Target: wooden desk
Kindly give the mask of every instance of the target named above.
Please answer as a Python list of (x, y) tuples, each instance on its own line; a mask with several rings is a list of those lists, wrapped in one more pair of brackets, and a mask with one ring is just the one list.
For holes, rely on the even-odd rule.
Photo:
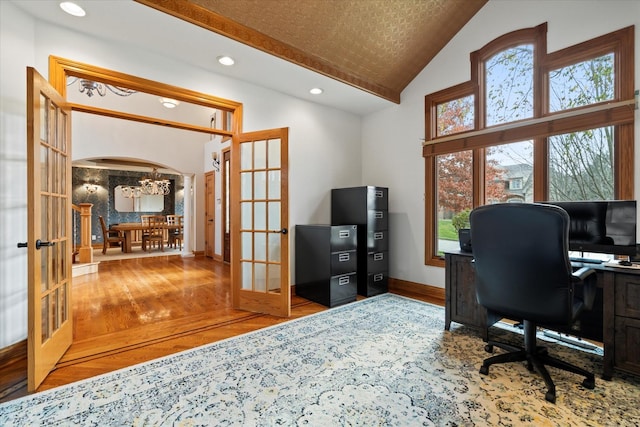
[[(640, 375), (640, 270), (609, 267), (599, 264), (587, 264), (577, 263), (575, 267), (587, 266), (596, 270), (598, 291), (592, 310), (584, 311), (579, 320), (579, 329), (560, 331), (585, 338), (595, 340), (603, 343), (604, 352), (602, 377), (607, 380), (612, 378), (614, 368)], [(475, 287), (475, 274), (471, 264), (472, 254), (463, 252), (447, 252), (445, 256), (446, 282), (445, 319), (445, 329), (449, 330), (452, 321), (476, 328), (485, 341), (488, 337), (488, 322), (486, 309), (477, 303)]]
[[(132, 252), (132, 231), (141, 231), (146, 229), (150, 226), (141, 224), (137, 222), (135, 223), (123, 223), (112, 225), (110, 228), (114, 230), (121, 231), (123, 232), (125, 238), (124, 251), (126, 253)], [(181, 228), (176, 224), (163, 224), (163, 228), (168, 230)]]

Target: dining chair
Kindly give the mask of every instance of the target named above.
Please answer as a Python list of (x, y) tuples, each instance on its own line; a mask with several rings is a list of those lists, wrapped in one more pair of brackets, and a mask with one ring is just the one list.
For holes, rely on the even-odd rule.
[(164, 240), (165, 220), (164, 216), (149, 215), (144, 221), (148, 221), (148, 225), (143, 232), (142, 239), (142, 247), (143, 251), (147, 251), (147, 244), (151, 245), (157, 241), (161, 251), (164, 251)]
[(181, 251), (182, 250), (183, 232), (183, 215), (172, 215), (176, 218), (173, 218), (173, 225), (177, 225), (177, 228), (169, 230), (168, 244), (174, 249), (177, 245)]
[(107, 226), (103, 217), (99, 215), (99, 219), (103, 235), (103, 246), (102, 253), (106, 254), (108, 248), (120, 246), (122, 251), (124, 251), (125, 239), (124, 235), (120, 231), (114, 230), (109, 230)]

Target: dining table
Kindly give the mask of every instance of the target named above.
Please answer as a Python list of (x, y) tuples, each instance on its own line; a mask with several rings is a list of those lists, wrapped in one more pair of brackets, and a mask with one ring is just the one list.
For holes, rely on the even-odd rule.
[[(132, 222), (130, 223), (126, 223), (112, 224), (110, 227), (111, 230), (115, 230), (123, 232), (124, 238), (124, 246), (123, 250), (126, 254), (132, 252), (132, 231), (142, 231), (148, 229), (149, 225), (138, 222)], [(174, 230), (180, 228), (181, 226), (177, 224), (171, 224), (165, 223), (161, 226), (168, 230)]]

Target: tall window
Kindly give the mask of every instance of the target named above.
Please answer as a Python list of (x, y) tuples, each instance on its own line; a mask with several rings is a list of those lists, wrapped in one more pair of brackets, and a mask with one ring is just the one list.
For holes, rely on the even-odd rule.
[(534, 44), (524, 44), (501, 51), (485, 61), (485, 74), (484, 78), (485, 84), (486, 125), (491, 126), (533, 117), (533, 108), (534, 96), (533, 92), (534, 66)]
[(442, 253), (450, 249), (457, 249), (457, 230), (467, 225), (469, 211), (478, 205), (506, 202), (514, 203), (539, 201), (633, 199), (633, 104), (633, 27), (629, 27), (550, 54), (546, 53), (546, 23), (534, 28), (519, 30), (500, 37), (470, 55), (474, 80), (425, 96), (426, 140), (424, 148), (426, 179), (426, 264), (443, 265)]

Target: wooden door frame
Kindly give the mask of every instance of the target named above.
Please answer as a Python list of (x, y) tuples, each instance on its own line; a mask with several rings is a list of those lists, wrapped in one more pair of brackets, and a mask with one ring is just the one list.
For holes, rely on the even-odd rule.
[[(205, 223), (204, 225), (205, 233), (205, 242), (210, 238), (212, 239), (212, 251), (211, 258), (216, 260), (215, 245), (216, 230), (216, 226), (215, 201), (215, 194), (216, 196), (215, 187), (216, 181), (215, 170), (206, 172), (204, 175), (205, 189), (205, 215), (204, 219)], [(212, 236), (208, 236), (208, 224), (207, 207), (209, 203), (207, 187), (208, 187), (208, 177), (212, 177), (213, 193), (213, 201), (211, 201), (213, 207), (211, 216), (213, 219), (214, 224), (212, 228)], [(207, 256), (207, 247), (206, 242), (205, 245), (205, 256)]]
[[(136, 115), (119, 111), (102, 109), (83, 104), (69, 103), (71, 110), (121, 119), (145, 123), (221, 136), (223, 141), (229, 139), (234, 135), (242, 132), (243, 112), (243, 104), (238, 102), (182, 88), (103, 68), (51, 55), (49, 59), (49, 82), (62, 96), (66, 96), (67, 88), (67, 77), (72, 76), (82, 79), (86, 79), (131, 89), (141, 92), (174, 99), (182, 102), (194, 104), (223, 111), (222, 126), (231, 128), (229, 130), (193, 125), (170, 121), (158, 118)], [(232, 116), (230, 124), (225, 112), (230, 112)]]
[(214, 129), (210, 127), (193, 125), (165, 120), (163, 119), (126, 113), (119, 111), (102, 109), (82, 104), (69, 103), (73, 112), (77, 111), (174, 128), (199, 132), (220, 136), (227, 138), (242, 132), (242, 120), (243, 104), (238, 102), (162, 83), (115, 71), (51, 55), (49, 59), (49, 82), (62, 96), (66, 98), (67, 77), (71, 76), (126, 88), (149, 94), (175, 99), (179, 101), (231, 112), (233, 116), (230, 126), (230, 130)]
[[(77, 77), (128, 88), (141, 92), (174, 99), (185, 102), (230, 112), (232, 114), (232, 118), (229, 130), (215, 129), (164, 120), (157, 118), (135, 115), (118, 111), (101, 109), (82, 104), (66, 103), (71, 107), (71, 111), (77, 111), (109, 117), (205, 133), (211, 135), (219, 135), (227, 139), (242, 131), (243, 104), (238, 102), (134, 76), (51, 55), (49, 59), (49, 71), (48, 80), (52, 87), (65, 98), (67, 93), (67, 76)], [(72, 161), (68, 161), (68, 174), (71, 174)], [(73, 316), (73, 307), (70, 303), (70, 316)], [(70, 215), (71, 209), (71, 203), (68, 210)]]
[(225, 247), (227, 242), (225, 230), (226, 224), (229, 219), (227, 216), (227, 210), (230, 212), (231, 204), (227, 202), (230, 196), (230, 192), (229, 183), (227, 177), (230, 173), (231, 168), (227, 167), (227, 163), (225, 160), (227, 153), (229, 157), (229, 166), (231, 163), (231, 148), (230, 146), (222, 150), (221, 172), (222, 176), (221, 189), (221, 200), (222, 200), (220, 228), (222, 237), (221, 252), (221, 257), (223, 262), (227, 262), (224, 256), (227, 250), (229, 254), (229, 259), (228, 263), (230, 264), (230, 256), (231, 252), (230, 243), (231, 238), (229, 237), (228, 247)]

